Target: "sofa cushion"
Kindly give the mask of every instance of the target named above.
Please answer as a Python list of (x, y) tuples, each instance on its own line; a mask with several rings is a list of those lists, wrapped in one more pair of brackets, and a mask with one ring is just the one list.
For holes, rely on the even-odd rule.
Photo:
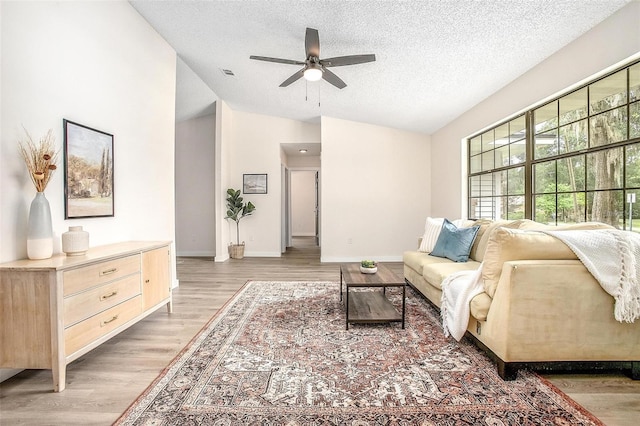
[(423, 273), (423, 267), (425, 263), (429, 263), (429, 261), (432, 257), (425, 253), (417, 251), (406, 251), (403, 255), (403, 263), (415, 271), (420, 275), (424, 274)]
[(489, 310), (492, 300), (487, 294), (483, 292), (475, 296), (470, 302), (470, 314), (475, 318), (480, 321), (485, 321), (487, 318)]
[(434, 218), (428, 217), (426, 220), (424, 233), (422, 237), (418, 251), (428, 253), (432, 251), (435, 245), (439, 235), (441, 231), (444, 218)]
[(491, 221), (484, 227), (483, 232), (481, 237), (476, 237), (480, 239), (475, 247), (475, 252), (471, 254), (470, 258), (471, 257), (478, 262), (482, 262), (483, 260), (490, 234), (497, 228), (502, 226), (506, 226), (510, 225), (514, 221), (500, 220), (496, 221)]
[(527, 219), (520, 219), (516, 220), (508, 220), (486, 221), (480, 223), (481, 228), (477, 237), (469, 257), (477, 261), (482, 262), (484, 259), (488, 242), (492, 232), (499, 227), (504, 227), (518, 229), (543, 229), (554, 228), (553, 226), (547, 225)]
[(474, 226), (466, 228), (459, 228), (454, 224), (445, 218), (441, 231), (435, 246), (431, 252), (431, 256), (444, 257), (456, 262), (466, 262), (469, 258), (470, 250), (478, 232), (479, 226)]
[(404, 264), (410, 267), (423, 276), (423, 271), (425, 266), (427, 266), (438, 263), (453, 263), (449, 259), (431, 256), (431, 255), (425, 253), (414, 251), (408, 251), (404, 252), (403, 259)]
[(453, 262), (445, 258), (436, 257), (429, 255), (430, 259), (428, 263), (425, 262), (422, 275), (425, 280), (431, 285), (441, 290), (441, 282), (449, 275), (455, 272), (471, 270), (476, 270), (480, 265), (480, 263), (472, 260), (465, 262)]
[(484, 235), (488, 228), (494, 221), (487, 219), (478, 219), (475, 223), (476, 226), (479, 226), (479, 229), (471, 249), (469, 258), (474, 260), (478, 260), (478, 248), (480, 243), (483, 239)]
[(556, 226), (550, 226), (549, 229), (554, 230), (579, 230), (602, 229), (616, 229), (612, 226), (604, 223), (598, 222), (582, 222), (578, 223)]
[(540, 230), (553, 229), (556, 227), (553, 225), (549, 225), (528, 219), (521, 219), (514, 222), (517, 226), (517, 229), (530, 230)]

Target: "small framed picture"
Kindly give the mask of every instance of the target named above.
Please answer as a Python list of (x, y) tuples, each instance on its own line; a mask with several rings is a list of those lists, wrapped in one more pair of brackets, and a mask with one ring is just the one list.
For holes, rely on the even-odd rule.
[(267, 194), (267, 174), (243, 174), (243, 194)]
[(100, 217), (109, 217), (114, 216), (114, 181), (113, 152), (114, 140), (112, 135), (65, 119), (63, 120), (65, 149), (64, 164), (65, 219)]

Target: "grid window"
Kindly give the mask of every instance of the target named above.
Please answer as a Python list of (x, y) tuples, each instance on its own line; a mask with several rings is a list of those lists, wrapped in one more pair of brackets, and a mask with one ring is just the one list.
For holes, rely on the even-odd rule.
[(607, 223), (617, 228), (640, 232), (640, 205), (634, 210), (632, 193), (640, 204), (640, 61), (583, 86), (469, 139), (469, 217), (499, 219), (531, 218), (536, 221), (555, 225), (587, 221), (597, 221)]
[(473, 138), (468, 140), (469, 164), (469, 216), (476, 218), (500, 219), (524, 217), (525, 174), (523, 165), (526, 161), (526, 117), (522, 115), (500, 125)]

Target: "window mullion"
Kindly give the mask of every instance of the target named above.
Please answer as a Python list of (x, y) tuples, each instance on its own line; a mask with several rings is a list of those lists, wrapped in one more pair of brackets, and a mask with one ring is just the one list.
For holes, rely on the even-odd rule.
[(525, 204), (524, 206), (525, 218), (529, 219), (533, 219), (533, 182), (532, 163), (535, 143), (534, 142), (534, 134), (533, 115), (532, 111), (527, 111), (525, 117), (526, 117), (525, 126), (525, 133), (526, 137), (525, 142), (525, 150), (526, 150), (524, 171), (525, 197)]

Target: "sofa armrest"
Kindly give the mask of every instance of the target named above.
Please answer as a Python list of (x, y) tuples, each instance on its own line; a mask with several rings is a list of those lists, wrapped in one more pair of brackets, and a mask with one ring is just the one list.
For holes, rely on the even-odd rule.
[(480, 324), (479, 333), (470, 330), (505, 362), (517, 361), (576, 360), (618, 360), (623, 361), (640, 359), (640, 323), (630, 324), (617, 322), (614, 317), (614, 298), (605, 292), (579, 260), (522, 260), (505, 262), (485, 323)]

